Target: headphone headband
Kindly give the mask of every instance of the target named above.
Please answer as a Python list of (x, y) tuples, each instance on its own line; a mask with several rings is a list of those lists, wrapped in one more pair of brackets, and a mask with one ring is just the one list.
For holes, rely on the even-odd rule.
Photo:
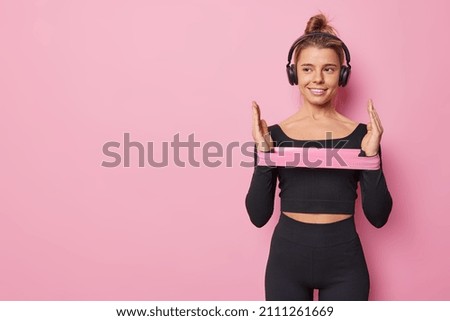
[(289, 66), (293, 55), (294, 51), (298, 45), (306, 39), (309, 38), (316, 36), (323, 36), (340, 41), (345, 55), (347, 65), (349, 66), (350, 60), (350, 53), (347, 47), (343, 41), (339, 38), (338, 37), (328, 33), (320, 32), (311, 32), (313, 33), (306, 34), (298, 38), (292, 45), (289, 52), (288, 57), (288, 62), (287, 67)]

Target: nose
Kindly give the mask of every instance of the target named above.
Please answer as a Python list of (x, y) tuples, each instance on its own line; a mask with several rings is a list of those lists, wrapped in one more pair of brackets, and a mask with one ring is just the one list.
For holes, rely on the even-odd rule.
[(322, 72), (323, 71), (316, 71), (314, 74), (313, 82), (314, 81), (316, 83), (323, 83), (324, 79)]

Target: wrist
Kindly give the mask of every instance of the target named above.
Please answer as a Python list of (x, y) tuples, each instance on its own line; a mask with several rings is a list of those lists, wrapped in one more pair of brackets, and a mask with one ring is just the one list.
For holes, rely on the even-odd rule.
[(365, 152), (362, 148), (359, 155), (359, 156), (368, 157), (373, 157), (378, 155), (378, 152), (374, 153), (372, 152)]
[(258, 152), (263, 152), (268, 153), (272, 151), (272, 147), (267, 144), (266, 142), (261, 142), (263, 143), (256, 143), (256, 148)]

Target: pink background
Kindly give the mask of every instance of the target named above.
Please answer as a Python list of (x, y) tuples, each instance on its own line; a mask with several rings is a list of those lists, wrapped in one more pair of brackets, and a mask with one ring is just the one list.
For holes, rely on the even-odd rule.
[[(366, 101), (372, 97), (385, 129), (382, 142), (385, 175), (395, 203), (389, 223), (379, 231), (368, 223), (361, 210), (360, 196), (356, 205), (357, 223), (371, 273), (371, 300), (450, 300), (450, 259), (448, 253), (450, 237), (450, 169), (446, 143), (450, 119), (448, 79), (450, 71), (448, 1), (412, 1), (298, 1), (223, 1), (192, 0), (150, 1), (89, 0), (70, 1), (40, 0), (30, 1), (0, 1), (0, 107), (1, 162), (0, 171), (0, 300), (264, 300), (264, 273), (271, 235), (279, 216), (278, 190), (274, 216), (262, 230), (250, 224), (244, 204), (253, 169), (239, 166), (239, 162), (250, 158), (234, 148), (232, 165), (215, 167), (176, 167), (172, 157), (167, 168), (138, 167), (137, 149), (133, 150), (131, 167), (102, 168), (102, 162), (112, 160), (101, 152), (103, 144), (109, 141), (123, 142), (125, 132), (136, 142), (154, 142), (157, 151), (178, 133), (184, 142), (192, 132), (198, 142), (218, 141), (222, 146), (251, 141), (251, 100), (257, 101), (268, 124), (278, 123), (296, 111), (300, 100), (297, 88), (289, 86), (285, 71), (289, 46), (302, 33), (308, 18), (321, 10), (328, 15), (352, 53), (352, 78), (345, 90), (339, 111), (356, 121), (367, 123)], [(201, 149), (196, 148), (196, 160), (201, 160)]]

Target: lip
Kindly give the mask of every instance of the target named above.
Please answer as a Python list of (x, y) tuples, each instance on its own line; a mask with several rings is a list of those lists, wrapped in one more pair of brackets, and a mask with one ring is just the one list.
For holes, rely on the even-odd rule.
[(324, 95), (327, 90), (326, 88), (308, 88), (309, 91), (314, 95), (319, 96)]

